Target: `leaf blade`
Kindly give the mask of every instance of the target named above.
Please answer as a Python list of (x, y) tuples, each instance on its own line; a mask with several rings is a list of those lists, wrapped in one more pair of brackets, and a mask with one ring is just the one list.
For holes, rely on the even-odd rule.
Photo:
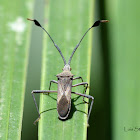
[[(64, 2), (65, 6), (64, 5), (65, 12), (63, 11), (61, 2), (50, 2), (49, 8), (47, 8), (47, 19), (48, 23), (46, 28), (47, 30), (54, 40), (56, 44), (61, 44), (60, 48), (65, 56), (67, 61), (74, 48), (73, 45), (75, 46), (78, 42), (84, 33), (92, 24), (89, 18), (91, 16), (92, 6), (91, 1), (87, 2), (81, 0), (81, 1), (72, 2), (68, 3), (69, 2)], [(47, 112), (41, 114), (41, 118), (39, 122), (39, 139), (43, 140), (44, 139), (66, 139), (64, 138), (71, 139), (86, 139), (87, 135), (87, 116), (88, 104), (82, 104), (82, 98), (77, 99), (74, 103), (74, 98), (78, 97), (72, 94), (72, 103), (73, 101), (70, 117), (67, 121), (60, 121), (57, 116), (58, 116), (56, 108), (56, 102), (57, 94), (48, 96), (41, 95), (40, 104), (40, 112), (45, 111)], [(41, 89), (48, 89), (49, 85), (49, 81), (47, 80), (52, 80), (56, 74), (60, 73), (63, 66), (62, 58), (60, 58), (60, 55), (52, 44), (52, 43), (45, 34), (44, 37), (43, 59), (42, 72), (42, 84)], [(73, 71), (71, 72), (78, 76), (83, 76), (84, 80), (89, 82), (90, 64), (91, 52), (91, 31), (85, 38), (77, 52), (75, 54), (72, 60), (72, 65)], [(74, 91), (83, 93), (83, 87), (77, 87)], [(82, 3), (82, 10), (78, 11), (77, 4), (80, 7)], [(84, 14), (84, 20), (79, 14)], [(52, 86), (51, 90), (52, 89), (56, 89), (56, 86)], [(77, 80), (77, 81), (73, 83), (82, 82)], [(82, 58), (85, 54), (86, 58)], [(47, 43), (45, 40), (47, 37)], [(85, 7), (90, 7), (89, 9)], [(52, 15), (56, 15), (55, 17)], [(55, 24), (56, 22), (57, 20), (57, 24)], [(79, 112), (75, 110), (79, 110)], [(73, 10), (70, 9), (73, 8)]]
[[(31, 9), (26, 5), (27, 1), (22, 2), (16, 1), (16, 4), (7, 2), (8, 1), (1, 1), (1, 12), (6, 14), (2, 16), (1, 24), (2, 22), (0, 37), (1, 35), (1, 49), (0, 54), (1, 58), (0, 63), (1, 67), (0, 68), (0, 99), (1, 103), (0, 107), (1, 111), (0, 118), (0, 138), (3, 139), (20, 139), (21, 135), (22, 118), (23, 110), (24, 99), (24, 95), (26, 76), (27, 61), (28, 59), (29, 43), (28, 36), (27, 32), (29, 27), (26, 24), (26, 17), (32, 13)], [(25, 6), (24, 10), (20, 13), (21, 6), (22, 8), (24, 4)], [(27, 37), (27, 40), (23, 39)], [(28, 1), (28, 2), (32, 2), (33, 1)]]

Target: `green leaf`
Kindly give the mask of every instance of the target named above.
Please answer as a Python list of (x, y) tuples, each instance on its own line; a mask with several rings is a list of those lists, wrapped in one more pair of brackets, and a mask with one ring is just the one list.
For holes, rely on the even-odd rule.
[[(63, 1), (50, 1), (45, 8), (46, 10), (45, 21), (44, 25), (42, 24), (52, 37), (55, 42), (60, 48), (67, 62), (74, 48), (88, 28), (93, 24), (93, 3), (91, 0), (85, 1), (86, 0), (73, 1), (75, 0), (70, 1), (66, 1), (62, 0)], [(55, 139), (60, 140), (66, 139), (69, 140), (73, 139), (78, 140), (85, 140), (87, 136), (87, 118), (88, 104), (83, 103), (83, 98), (76, 95), (72, 95), (72, 104), (71, 113), (66, 121), (59, 120), (57, 112), (57, 94), (53, 93), (49, 95), (41, 95), (40, 102), (40, 110), (41, 114), (41, 118), (39, 122), (39, 130), (38, 134), (40, 140), (48, 139), (53, 140)], [(42, 65), (42, 75), (41, 90), (48, 90), (49, 86), (50, 80), (57, 80), (55, 76), (56, 75), (61, 72), (64, 65), (59, 53), (53, 45), (48, 36), (44, 32), (44, 39)], [(89, 82), (90, 77), (91, 47), (92, 47), (91, 42), (91, 38), (92, 30), (86, 36), (82, 42), (80, 46), (74, 55), (71, 64), (72, 72), (75, 76), (82, 76), (85, 82)], [(84, 89), (83, 85), (72, 89), (72, 91), (77, 91), (75, 92), (83, 93)], [(52, 84), (51, 90), (57, 90), (57, 85)], [(73, 84), (82, 82), (79, 80), (74, 80)]]
[(32, 0), (28, 0), (23, 1), (15, 0), (14, 2), (10, 2), (6, 0), (1, 0), (0, 11), (1, 22), (0, 31), (0, 139), (3, 140), (11, 139), (14, 140), (19, 140), (21, 136), (22, 117), (23, 113), (24, 95), (25, 88), (26, 74), (28, 56), (29, 48), (29, 38), (30, 40), (29, 33), (30, 29), (28, 25), (26, 23), (26, 19), (27, 17), (32, 15)]
[(108, 25), (110, 34), (109, 38), (111, 46), (110, 50), (111, 58), (111, 93), (112, 101), (111, 99), (112, 105), (112, 124), (113, 140), (133, 140), (131, 139), (140, 140), (140, 114), (139, 110), (140, 102), (139, 103), (140, 97), (140, 85), (139, 87), (140, 79), (140, 69), (139, 60), (140, 56), (139, 35), (140, 30), (139, 26), (140, 22), (139, 14), (140, 10), (139, 5), (140, 5), (140, 1), (134, 2), (130, 0), (124, 1), (119, 0), (115, 3), (110, 0), (107, 3), (107, 13), (109, 17), (110, 23)]

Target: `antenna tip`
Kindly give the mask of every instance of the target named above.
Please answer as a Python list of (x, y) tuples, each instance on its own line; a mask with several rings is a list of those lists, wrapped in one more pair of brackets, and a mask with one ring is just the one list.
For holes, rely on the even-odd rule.
[(34, 21), (34, 20), (27, 18), (27, 20)]
[(109, 20), (100, 20), (100, 22), (105, 23), (105, 22), (109, 22)]
[(27, 20), (34, 21), (35, 25), (42, 27), (39, 22), (35, 19), (31, 19), (27, 18)]
[(92, 27), (96, 27), (100, 25), (100, 23), (110, 22), (108, 21), (110, 20), (99, 20), (95, 22), (91, 27), (92, 29)]

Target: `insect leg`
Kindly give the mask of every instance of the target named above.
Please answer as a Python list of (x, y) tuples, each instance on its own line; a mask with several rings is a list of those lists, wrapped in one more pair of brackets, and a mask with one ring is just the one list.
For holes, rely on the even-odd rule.
[(49, 91), (51, 87), (51, 83), (55, 83), (58, 84), (58, 82), (54, 80), (51, 80), (50, 82)]
[(71, 92), (71, 93), (79, 95), (87, 98), (92, 99), (89, 110), (88, 115), (87, 123), (89, 127), (88, 121), (89, 123), (89, 119), (91, 112), (94, 101), (94, 97), (90, 95), (83, 94), (75, 92)]
[(49, 94), (47, 93), (56, 93), (57, 91), (43, 90), (33, 90), (31, 93), (35, 104), (36, 108), (37, 111), (39, 116), (34, 122), (35, 125), (37, 121), (38, 122), (40, 118), (40, 115), (38, 107), (36, 101), (34, 94), (40, 93), (38, 94), (42, 93), (45, 94), (45, 93)]
[(71, 86), (74, 87), (82, 85), (86, 85), (85, 88), (86, 86), (85, 90), (85, 94), (88, 87), (88, 83), (86, 82), (81, 82), (83, 83), (79, 83)]
[[(81, 82), (83, 83), (79, 83), (72, 86), (72, 87), (81, 86), (79, 85), (84, 85), (85, 87), (85, 92), (84, 90), (85, 95), (88, 87), (88, 83), (86, 82)], [(85, 103), (89, 103), (85, 101), (83, 96), (83, 100)]]
[(76, 77), (74, 78), (73, 79), (73, 80), (80, 79), (81, 79), (83, 83), (83, 78), (81, 77)]

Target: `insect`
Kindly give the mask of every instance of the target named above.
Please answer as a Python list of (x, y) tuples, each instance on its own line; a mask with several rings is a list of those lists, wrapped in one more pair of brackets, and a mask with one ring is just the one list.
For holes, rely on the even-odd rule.
[[(66, 63), (66, 61), (60, 49), (55, 43), (51, 36), (50, 35), (41, 25), (37, 20), (33, 19), (27, 19), (34, 22), (35, 24), (36, 25), (40, 27), (46, 32), (56, 48), (59, 52), (64, 62), (64, 65), (63, 72), (60, 73), (56, 75), (58, 81), (52, 80), (50, 82), (49, 90), (34, 90), (31, 92), (32, 94), (33, 99), (39, 116), (38, 119), (33, 123), (35, 123), (40, 120), (40, 115), (38, 107), (35, 99), (34, 94), (41, 93), (45, 94), (54, 93), (58, 93), (57, 96), (57, 110), (59, 118), (63, 120), (67, 118), (70, 112), (71, 106), (71, 93), (76, 94), (82, 96), (83, 96), (83, 101), (86, 102), (84, 99), (84, 98), (88, 98), (91, 99), (91, 102), (88, 114), (87, 125), (88, 123), (91, 112), (94, 100), (94, 99), (95, 98), (90, 95), (86, 95), (86, 91), (88, 87), (88, 83), (83, 81), (83, 78), (79, 76), (74, 78), (74, 76), (71, 72), (71, 69), (70, 64), (73, 56), (75, 52), (79, 46), (81, 42), (87, 33), (91, 28), (96, 27), (100, 25), (100, 23), (108, 22), (108, 20), (99, 20), (94, 23), (85, 33), (82, 37), (81, 39), (74, 49), (71, 56), (70, 57), (68, 63)], [(84, 85), (85, 87), (85, 89), (84, 94), (80, 93), (74, 92), (71, 91), (72, 87), (81, 86), (79, 85)], [(51, 83), (54, 83), (58, 85), (58, 87), (57, 91), (50, 90), (51, 86)], [(72, 81), (77, 79), (81, 79), (82, 81), (83, 82), (74, 85), (72, 85)]]

